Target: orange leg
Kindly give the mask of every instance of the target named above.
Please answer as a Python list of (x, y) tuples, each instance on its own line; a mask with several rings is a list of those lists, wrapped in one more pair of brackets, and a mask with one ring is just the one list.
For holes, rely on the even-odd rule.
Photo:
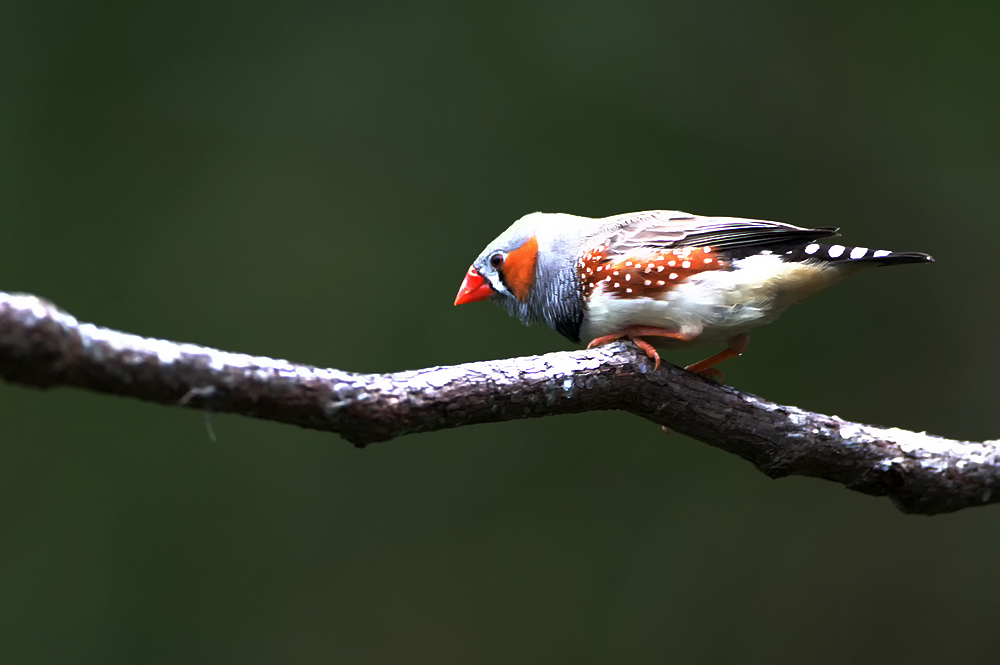
[(667, 337), (684, 341), (692, 341), (697, 336), (687, 335), (667, 329), (647, 326), (629, 326), (619, 333), (602, 336), (591, 341), (586, 348), (592, 348), (625, 338), (629, 339), (645, 352), (647, 356), (654, 360), (654, 371), (658, 370), (661, 362), (658, 354), (653, 346), (640, 337), (647, 336), (658, 336)]
[(745, 332), (730, 339), (729, 344), (727, 348), (703, 360), (688, 366), (684, 369), (721, 382), (722, 384), (723, 377), (722, 372), (714, 368), (714, 366), (725, 360), (741, 355), (747, 348), (749, 341), (749, 335)]

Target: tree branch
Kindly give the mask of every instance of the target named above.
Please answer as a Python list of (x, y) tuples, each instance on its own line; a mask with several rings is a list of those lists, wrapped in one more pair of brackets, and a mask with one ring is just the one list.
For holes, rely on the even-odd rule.
[(827, 479), (868, 494), (888, 496), (904, 512), (932, 514), (1000, 501), (1000, 441), (962, 442), (896, 429), (864, 425), (771, 402), (665, 364), (658, 373), (652, 372), (652, 363), (631, 345), (620, 343), (585, 351), (565, 352), (385, 374), (357, 374), (132, 335), (83, 323), (37, 296), (0, 293), (0, 376), (9, 381), (43, 388), (66, 385), (172, 405), (245, 415), (337, 433), (359, 446), (408, 434), (481, 423), (599, 410), (621, 409), (742, 457), (770, 477), (801, 475)]

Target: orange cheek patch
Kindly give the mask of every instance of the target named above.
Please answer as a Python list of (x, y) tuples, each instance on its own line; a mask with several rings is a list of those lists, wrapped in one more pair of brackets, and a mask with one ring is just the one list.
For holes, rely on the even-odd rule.
[(503, 266), (503, 277), (508, 287), (517, 299), (522, 302), (526, 300), (534, 279), (534, 274), (538, 250), (538, 241), (533, 237), (520, 247), (508, 253)]
[(729, 265), (712, 247), (682, 247), (660, 251), (646, 251), (642, 255), (626, 258), (620, 255), (614, 255), (603, 244), (585, 253), (576, 268), (582, 294), (588, 298), (597, 287), (617, 298), (655, 297), (664, 294), (693, 275), (710, 270), (728, 269)]

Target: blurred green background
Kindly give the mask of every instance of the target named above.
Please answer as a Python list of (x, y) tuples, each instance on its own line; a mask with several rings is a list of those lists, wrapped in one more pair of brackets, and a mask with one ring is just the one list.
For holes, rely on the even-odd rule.
[[(657, 207), (843, 228), (847, 243), (930, 252), (938, 263), (868, 273), (810, 300), (754, 335), (748, 354), (725, 367), (727, 382), (770, 399), (854, 420), (972, 439), (996, 437), (998, 270), (987, 249), (1000, 237), (1000, 83), (997, 3), (607, 2), (410, 3), (222, 2), (16, 2), (0, 3), (0, 198), (3, 202), (0, 289), (46, 296), (82, 319), (132, 332), (357, 371), (381, 372), (571, 348), (551, 330), (524, 327), (493, 305), (451, 307), (464, 270), (487, 242), (523, 213), (539, 210), (598, 216)], [(5, 663), (698, 663), (987, 662), (998, 648), (995, 599), (1000, 588), (1000, 511), (995, 507), (930, 518), (901, 515), (887, 502), (812, 479), (769, 480), (738, 459), (625, 414), (605, 413), (483, 426), (405, 438), (359, 451), (332, 435), (223, 415), (212, 418), (219, 442), (210, 443), (201, 414), (72, 390), (42, 391), (0, 383), (0, 645)]]

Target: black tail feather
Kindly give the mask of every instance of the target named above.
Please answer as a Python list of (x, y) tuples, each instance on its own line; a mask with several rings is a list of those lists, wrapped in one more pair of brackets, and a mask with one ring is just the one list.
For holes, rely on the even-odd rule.
[(809, 243), (791, 248), (787, 248), (782, 252), (784, 261), (801, 261), (814, 260), (824, 262), (874, 264), (880, 266), (933, 262), (933, 258), (928, 254), (916, 252), (894, 252), (887, 250), (853, 247), (836, 244)]
[(892, 265), (912, 263), (921, 263), (934, 262), (934, 258), (925, 253), (915, 252), (894, 252), (880, 259), (871, 259), (879, 262), (878, 265)]

